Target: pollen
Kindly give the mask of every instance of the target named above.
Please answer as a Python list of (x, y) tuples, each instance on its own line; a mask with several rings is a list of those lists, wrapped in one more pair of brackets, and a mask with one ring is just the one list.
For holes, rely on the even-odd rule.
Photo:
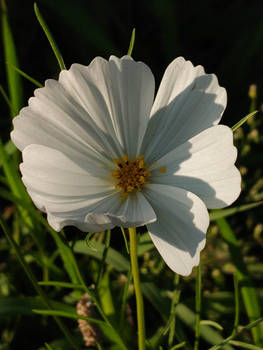
[(166, 167), (164, 166), (165, 167), (161, 167), (159, 168), (160, 172), (164, 174), (165, 172), (166, 174)]
[(144, 156), (142, 155), (138, 156), (133, 159), (129, 159), (125, 153), (122, 158), (113, 159), (116, 165), (117, 165), (117, 169), (111, 173), (111, 176), (116, 179), (116, 188), (119, 188), (122, 192), (122, 196), (126, 197), (130, 194), (132, 194), (132, 198), (136, 198), (136, 191), (141, 191), (144, 184), (149, 183), (149, 179), (151, 174), (148, 170), (149, 167), (144, 163)]

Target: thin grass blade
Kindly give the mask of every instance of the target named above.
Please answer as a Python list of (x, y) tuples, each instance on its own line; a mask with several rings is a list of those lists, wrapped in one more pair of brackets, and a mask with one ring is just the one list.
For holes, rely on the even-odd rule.
[(234, 132), (245, 123), (248, 119), (252, 117), (257, 113), (259, 112), (257, 111), (253, 111), (253, 112), (248, 114), (248, 115), (243, 118), (232, 127), (232, 131)]
[(43, 87), (43, 84), (42, 84), (35, 79), (30, 76), (14, 65), (11, 63), (7, 62), (5, 63), (18, 73), (25, 78), (31, 82), (38, 87), (41, 88)]
[(250, 344), (243, 342), (234, 340), (230, 340), (229, 343), (230, 344), (231, 344), (237, 347), (246, 349), (255, 350), (262, 350), (262, 347), (259, 347), (252, 344)]
[(210, 212), (210, 221), (214, 221), (220, 218), (222, 218), (233, 215), (237, 213), (249, 210), (259, 206), (263, 204), (263, 201), (258, 201), (256, 202), (255, 202), (243, 205), (236, 207), (225, 209), (214, 210)]
[(80, 284), (75, 284), (66, 282), (54, 281), (40, 281), (39, 280), (38, 285), (45, 286), (52, 286), (64, 288), (79, 289), (86, 289)]
[(132, 54), (135, 42), (135, 28), (133, 28), (131, 37), (129, 46), (127, 54), (129, 56), (133, 55)]
[(54, 53), (58, 63), (61, 70), (65, 70), (66, 68), (63, 58), (59, 50), (54, 38), (51, 33), (43, 17), (40, 12), (38, 7), (36, 3), (34, 3), (34, 10), (37, 18), (42, 28), (45, 33), (48, 40)]
[[(9, 23), (7, 7), (5, 1), (6, 0), (1, 0), (1, 6), (2, 28), (2, 32), (5, 60), (13, 64), (17, 67), (19, 66), (16, 51), (15, 45), (10, 25)], [(10, 112), (12, 117), (18, 114), (19, 111), (23, 105), (23, 88), (21, 78), (19, 74), (8, 66), (6, 66), (7, 79), (11, 105)]]
[(105, 326), (110, 327), (108, 324), (101, 320), (77, 314), (78, 313), (71, 313), (59, 310), (49, 310), (37, 309), (33, 309), (32, 311), (37, 314), (45, 315), (50, 316), (56, 316), (68, 318), (77, 319), (81, 319), (96, 324)]

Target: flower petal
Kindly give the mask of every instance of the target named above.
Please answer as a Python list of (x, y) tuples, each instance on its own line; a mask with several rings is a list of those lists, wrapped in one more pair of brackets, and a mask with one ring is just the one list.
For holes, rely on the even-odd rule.
[(88, 67), (77, 64), (73, 64), (69, 72), (63, 71), (60, 77), (60, 81), (65, 88), (82, 106), (93, 118), (101, 129), (110, 130), (110, 133), (115, 135), (125, 153), (131, 158), (136, 155), (146, 129), (149, 118), (154, 95), (154, 78), (152, 73), (148, 67), (141, 62), (136, 62), (129, 56), (125, 56), (120, 59), (112, 55), (108, 61), (99, 57), (95, 58)]
[(133, 156), (137, 154), (137, 150), (141, 143), (148, 122), (154, 94), (154, 78), (149, 68), (141, 62), (134, 62), (128, 55), (120, 59), (112, 56), (108, 62), (98, 56), (88, 67), (74, 63), (68, 71), (64, 70), (59, 74), (59, 81), (50, 79), (45, 82), (45, 88), (35, 89), (35, 97), (30, 98), (28, 107), (22, 109), (19, 116), (14, 119), (14, 130), (11, 135), (13, 142), (22, 151), (28, 144), (39, 144), (58, 149), (64, 153), (98, 154), (110, 159), (117, 158), (126, 154)]
[(200, 251), (204, 248), (206, 232), (209, 224), (209, 216), (204, 203), (194, 194), (183, 189), (162, 185), (149, 184), (146, 187), (145, 195), (151, 204), (157, 216), (157, 221), (147, 225), (151, 237), (156, 247), (168, 266), (175, 272), (185, 276), (190, 274), (193, 267), (199, 264)]
[(73, 210), (71, 212), (63, 213), (48, 213), (48, 219), (49, 223), (55, 230), (60, 231), (64, 226), (73, 225), (85, 232), (99, 232), (106, 229), (110, 229), (116, 226), (123, 227), (135, 227), (144, 225), (156, 221), (156, 216), (150, 204), (140, 192), (135, 200), (129, 196), (124, 202), (119, 193), (115, 193), (115, 194), (107, 196), (100, 201), (87, 206), (77, 212)]
[[(233, 145), (233, 133), (229, 127), (222, 125), (217, 125), (206, 130), (197, 135), (175, 149), (157, 161), (157, 164), (150, 169), (152, 176), (151, 181), (154, 183), (167, 184), (186, 189), (194, 193), (203, 200), (208, 208), (221, 208), (231, 204), (239, 196), (241, 188), (241, 177), (239, 172), (234, 165), (237, 155), (236, 149)], [(165, 173), (160, 173), (160, 168), (165, 168)]]
[(194, 67), (190, 61), (186, 61), (181, 57), (177, 57), (168, 67), (165, 72), (158, 91), (151, 113), (151, 117), (143, 143), (142, 150), (146, 159), (150, 162), (154, 161), (195, 135), (209, 127), (218, 124), (226, 105), (226, 93), (225, 89), (219, 86), (216, 76), (212, 74), (205, 74), (203, 67), (200, 66)]
[[(41, 145), (30, 145), (25, 148), (23, 152), (23, 162), (20, 167), (23, 176), (22, 179), (31, 197), (38, 208), (48, 214), (48, 220), (50, 224), (56, 231), (67, 225), (74, 225), (85, 231), (95, 231), (102, 230), (116, 226), (139, 226), (149, 222), (153, 222), (156, 218), (155, 213), (142, 194), (139, 194), (136, 199), (129, 198), (124, 201), (120, 193), (116, 191), (114, 181), (109, 172), (105, 172), (105, 168), (99, 169), (96, 163), (90, 164), (86, 170), (85, 165), (81, 166), (73, 161), (61, 152)], [(97, 176), (90, 175), (89, 170), (91, 167)]]
[[(29, 98), (29, 106), (22, 109), (18, 117), (14, 118), (14, 129), (11, 135), (12, 140), (21, 151), (27, 146), (31, 144), (39, 144), (57, 149), (71, 156), (78, 155), (84, 157), (87, 155), (94, 157), (114, 158), (123, 153), (119, 144), (114, 141), (114, 136), (111, 135), (109, 131), (100, 129), (88, 113), (71, 94), (67, 92), (60, 82), (52, 79), (45, 81), (45, 87), (35, 90), (35, 97)], [(65, 71), (66, 75), (70, 71)], [(107, 155), (104, 151), (107, 150)]]
[(136, 199), (129, 196), (124, 200), (119, 193), (109, 197), (102, 202), (89, 208), (90, 212), (87, 216), (87, 221), (94, 223), (99, 223), (104, 220), (110, 220), (115, 226), (130, 227), (135, 227), (142, 226), (148, 223), (156, 221), (156, 217), (155, 213), (153, 209), (142, 193), (138, 192), (136, 196)]

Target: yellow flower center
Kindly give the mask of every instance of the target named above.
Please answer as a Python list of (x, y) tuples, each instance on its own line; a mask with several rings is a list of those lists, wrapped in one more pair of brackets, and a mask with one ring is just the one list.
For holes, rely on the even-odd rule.
[(148, 183), (149, 178), (151, 174), (148, 170), (148, 166), (144, 162), (144, 156), (142, 155), (131, 160), (129, 159), (127, 155), (123, 155), (122, 159), (120, 158), (114, 160), (117, 166), (117, 170), (116, 170), (110, 175), (116, 179), (116, 187), (121, 189), (123, 196), (126, 197), (130, 194), (134, 194), (135, 191), (141, 191), (144, 184)]

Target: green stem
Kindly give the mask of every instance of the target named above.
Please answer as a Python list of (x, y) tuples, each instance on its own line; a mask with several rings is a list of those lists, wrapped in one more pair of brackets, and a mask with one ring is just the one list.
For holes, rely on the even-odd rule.
[(132, 271), (133, 280), (134, 284), (136, 300), (137, 314), (138, 339), (138, 350), (146, 350), (145, 339), (145, 330), (144, 311), (144, 307), (141, 286), (140, 281), (138, 264), (137, 255), (137, 241), (136, 228), (129, 228), (130, 242), (130, 255)]
[(174, 288), (175, 286), (174, 293), (171, 305), (170, 316), (170, 322), (169, 331), (168, 344), (169, 348), (172, 346), (174, 339), (176, 323), (176, 307), (179, 302), (180, 297), (180, 293), (179, 286), (180, 276), (177, 274), (175, 274), (174, 283)]
[(229, 343), (231, 343), (231, 341), (234, 337), (238, 337), (239, 336), (243, 333), (249, 330), (263, 322), (263, 317), (262, 317), (258, 319), (257, 320), (250, 323), (242, 328), (241, 331), (237, 332), (235, 335), (233, 334), (228, 337), (220, 343), (215, 345), (212, 347), (207, 350), (217, 350), (222, 349), (223, 346)]
[(198, 350), (199, 349), (200, 329), (200, 324), (201, 304), (201, 262), (200, 262), (197, 268), (196, 285), (195, 297), (196, 303), (196, 309), (195, 328), (195, 337), (194, 350)]
[(105, 267), (105, 263), (108, 252), (110, 245), (111, 234), (111, 230), (110, 229), (106, 231), (106, 234), (105, 245), (103, 253), (102, 260), (100, 264), (100, 268), (99, 270), (95, 288), (98, 289), (104, 272)]
[(130, 42), (128, 50), (127, 55), (131, 56), (132, 54), (133, 49), (135, 41), (135, 28), (133, 28)]
[(36, 3), (34, 3), (34, 10), (37, 18), (42, 28), (45, 33), (48, 40), (55, 55), (58, 62), (59, 66), (61, 70), (66, 70), (66, 67), (63, 58), (53, 37), (45, 21), (40, 12)]
[(123, 292), (121, 305), (120, 320), (120, 326), (123, 325), (125, 314), (127, 302), (128, 297), (128, 293), (131, 280), (132, 274), (131, 268), (130, 268), (127, 275), (127, 280), (125, 284)]
[(232, 330), (231, 336), (233, 336), (233, 337), (237, 334), (239, 322), (240, 307), (239, 304), (239, 290), (237, 274), (235, 272), (234, 277), (234, 284), (235, 302), (235, 315), (233, 331)]
[[(5, 234), (7, 239), (14, 250), (16, 254), (18, 259), (27, 275), (29, 279), (33, 285), (37, 293), (38, 293), (42, 300), (49, 310), (53, 309), (51, 305), (50, 301), (48, 297), (43, 290), (38, 284), (37, 280), (30, 267), (26, 262), (17, 245), (9, 231), (7, 226), (4, 221), (0, 218), (0, 223)], [(66, 326), (60, 318), (54, 315), (53, 317), (61, 330), (73, 348), (74, 349), (79, 350), (80, 348)]]
[(11, 63), (7, 62), (5, 63), (8, 65), (18, 73), (25, 78), (31, 82), (38, 87), (41, 88), (44, 86), (39, 82), (33, 78), (31, 77), (27, 74)]

